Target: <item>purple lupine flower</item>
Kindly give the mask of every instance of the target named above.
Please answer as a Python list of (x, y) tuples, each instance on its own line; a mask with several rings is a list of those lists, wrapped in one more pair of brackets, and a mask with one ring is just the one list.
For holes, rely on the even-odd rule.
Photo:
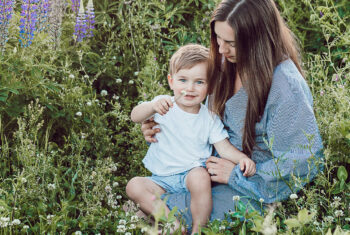
[(72, 4), (72, 10), (75, 14), (76, 16), (78, 14), (80, 6), (80, 0), (71, 0)]
[(321, 10), (320, 12), (319, 15), (320, 13), (320, 17), (321, 19), (324, 15), (324, 14)]
[(20, 20), (20, 37), (19, 41), (20, 41), (22, 47), (27, 47), (31, 45), (33, 40), (36, 29), (37, 15), (38, 4), (39, 0), (22, 0), (22, 10), (21, 14), (22, 18)]
[(50, 3), (49, 0), (41, 0), (39, 4), (38, 5), (37, 12), (38, 16), (37, 23), (37, 28), (39, 32), (44, 31), (42, 30), (47, 30), (48, 20), (49, 11), (50, 7)]
[(87, 32), (87, 24), (86, 16), (85, 14), (82, 0), (79, 1), (81, 1), (80, 4), (79, 12), (76, 18), (76, 22), (74, 35), (76, 38), (77, 42), (81, 42), (86, 36)]
[(3, 49), (8, 39), (8, 31), (9, 23), (12, 17), (13, 10), (15, 2), (15, 0), (2, 0), (0, 4), (0, 48)]
[(93, 1), (91, 0), (89, 0), (89, 1), (86, 8), (86, 12), (87, 28), (87, 37), (93, 37), (93, 32), (95, 20), (95, 16), (94, 11)]
[(61, 29), (62, 20), (66, 9), (66, 5), (64, 1), (60, 0), (51, 0), (50, 3), (50, 7), (48, 23), (49, 27), (49, 33), (54, 44), (54, 49), (58, 48), (60, 43)]

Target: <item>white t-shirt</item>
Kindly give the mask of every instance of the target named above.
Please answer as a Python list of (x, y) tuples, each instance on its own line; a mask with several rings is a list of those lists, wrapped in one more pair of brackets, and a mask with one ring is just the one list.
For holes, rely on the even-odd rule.
[[(158, 142), (151, 144), (143, 162), (146, 168), (156, 175), (163, 176), (167, 176), (177, 174), (205, 164), (206, 159), (212, 154), (212, 144), (228, 138), (228, 134), (223, 125), (220, 119), (217, 115), (211, 113), (205, 105), (201, 104), (200, 110), (198, 114), (187, 113), (174, 103), (174, 106), (163, 117), (157, 113), (154, 116), (155, 120), (159, 125), (161, 132), (156, 135)], [(163, 97), (165, 96), (156, 96), (153, 101)]]

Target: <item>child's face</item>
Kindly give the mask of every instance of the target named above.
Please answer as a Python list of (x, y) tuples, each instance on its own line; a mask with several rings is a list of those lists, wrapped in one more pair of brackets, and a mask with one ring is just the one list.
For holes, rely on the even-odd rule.
[[(170, 87), (173, 90), (176, 102), (179, 107), (186, 111), (195, 113), (199, 111), (200, 105), (207, 96), (208, 83), (207, 85), (207, 63), (203, 62), (195, 65), (189, 69), (181, 69), (171, 77), (169, 75), (168, 79)], [(182, 91), (186, 91), (184, 95)]]

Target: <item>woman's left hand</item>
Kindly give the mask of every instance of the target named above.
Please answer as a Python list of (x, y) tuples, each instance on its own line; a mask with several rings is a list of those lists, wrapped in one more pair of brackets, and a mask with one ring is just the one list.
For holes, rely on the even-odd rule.
[(232, 171), (232, 170), (237, 165), (230, 161), (225, 159), (212, 156), (207, 159), (206, 164), (207, 170), (208, 172), (211, 176), (211, 180), (215, 182), (227, 184)]

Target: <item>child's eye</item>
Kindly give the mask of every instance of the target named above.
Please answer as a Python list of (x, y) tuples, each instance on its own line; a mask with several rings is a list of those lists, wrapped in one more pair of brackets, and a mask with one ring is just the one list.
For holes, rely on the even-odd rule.
[(202, 85), (200, 84), (204, 84), (204, 82), (202, 81), (198, 81), (195, 83)]
[(185, 81), (186, 83), (186, 79), (179, 79), (179, 81), (184, 83)]

